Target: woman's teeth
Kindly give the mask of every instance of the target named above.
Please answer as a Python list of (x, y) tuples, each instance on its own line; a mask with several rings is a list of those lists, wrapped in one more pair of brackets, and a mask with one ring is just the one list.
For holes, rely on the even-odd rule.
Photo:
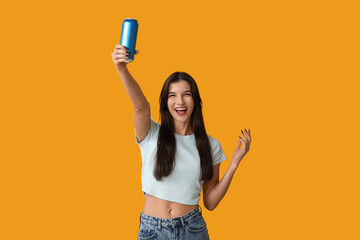
[(175, 109), (178, 114), (180, 115), (184, 115), (186, 113), (187, 109), (185, 108), (179, 108)]

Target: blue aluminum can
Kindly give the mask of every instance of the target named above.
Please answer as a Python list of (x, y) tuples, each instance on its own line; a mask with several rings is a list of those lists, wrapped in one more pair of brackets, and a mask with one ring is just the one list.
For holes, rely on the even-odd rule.
[(138, 24), (137, 20), (128, 18), (124, 18), (126, 19), (123, 22), (121, 36), (120, 44), (129, 48), (128, 52), (129, 50), (131, 53), (128, 62), (132, 62), (134, 59), (136, 42), (138, 29)]

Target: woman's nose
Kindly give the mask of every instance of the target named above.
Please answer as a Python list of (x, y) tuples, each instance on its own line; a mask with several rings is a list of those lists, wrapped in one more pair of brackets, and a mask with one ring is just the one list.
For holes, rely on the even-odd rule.
[(181, 105), (183, 102), (183, 98), (181, 96), (179, 97), (177, 102)]

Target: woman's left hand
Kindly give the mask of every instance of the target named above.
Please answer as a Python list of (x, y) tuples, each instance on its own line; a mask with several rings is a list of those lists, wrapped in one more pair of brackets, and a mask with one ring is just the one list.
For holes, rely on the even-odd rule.
[[(236, 168), (240, 163), (240, 162), (245, 155), (246, 155), (250, 148), (251, 140), (250, 130), (245, 130), (244, 129), (245, 133), (241, 130), (242, 133), (241, 134), (243, 138), (239, 137), (238, 143), (236, 148), (233, 154), (232, 164), (235, 164)], [(241, 146), (242, 144), (242, 148), (240, 148)]]

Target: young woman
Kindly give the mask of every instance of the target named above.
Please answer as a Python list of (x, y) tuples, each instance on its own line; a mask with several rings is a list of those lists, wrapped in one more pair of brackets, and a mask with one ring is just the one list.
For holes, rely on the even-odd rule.
[(182, 72), (175, 72), (168, 77), (163, 86), (160, 96), (160, 107), (161, 125), (155, 122), (151, 117), (150, 106), (139, 85), (134, 79), (127, 68), (127, 60), (130, 52), (123, 45), (116, 45), (112, 55), (113, 61), (128, 94), (134, 106), (134, 121), (136, 142), (140, 147), (142, 159), (142, 189), (145, 199), (144, 208), (140, 215), (140, 222), (138, 239), (194, 239), (198, 240), (209, 239), (209, 235), (199, 202), (202, 189), (204, 207), (211, 211), (215, 209), (227, 191), (233, 176), (241, 160), (249, 150), (251, 139), (250, 130), (241, 131), (242, 139), (239, 135), (238, 143), (234, 152), (232, 161), (224, 176), (219, 182), (220, 163), (226, 158), (219, 141), (207, 134), (204, 125), (202, 110), (202, 103), (197, 85), (193, 78), (189, 74)]

